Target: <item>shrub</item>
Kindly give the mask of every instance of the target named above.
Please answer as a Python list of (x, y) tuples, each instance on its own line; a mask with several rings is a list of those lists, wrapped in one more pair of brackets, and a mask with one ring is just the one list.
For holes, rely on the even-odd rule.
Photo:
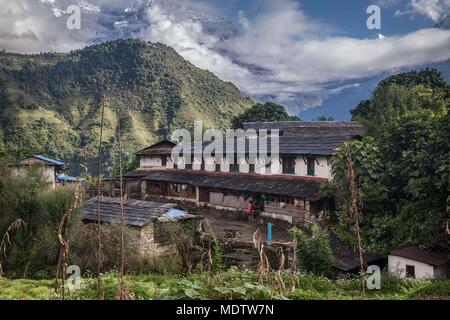
[(296, 227), (290, 229), (289, 232), (297, 241), (297, 248), (299, 264), (301, 269), (306, 272), (310, 272), (317, 275), (332, 276), (332, 270), (333, 256), (328, 234), (316, 224), (311, 226), (312, 237), (308, 239), (302, 230)]

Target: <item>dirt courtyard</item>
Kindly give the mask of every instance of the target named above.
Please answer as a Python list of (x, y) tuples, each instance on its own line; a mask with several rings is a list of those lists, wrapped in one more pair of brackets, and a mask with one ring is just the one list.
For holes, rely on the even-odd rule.
[[(227, 214), (211, 213), (204, 216), (211, 227), (214, 233), (219, 239), (223, 239), (228, 231), (239, 232), (240, 236), (239, 242), (249, 243), (253, 243), (253, 236), (257, 229), (259, 228), (265, 242), (267, 239), (268, 225), (267, 221), (263, 223), (262, 219), (257, 218), (249, 221), (239, 220), (234, 216)], [(289, 236), (288, 231), (291, 226), (286, 222), (274, 220), (276, 221), (270, 221), (272, 224), (272, 242), (281, 242), (283, 243), (292, 241), (292, 238)]]

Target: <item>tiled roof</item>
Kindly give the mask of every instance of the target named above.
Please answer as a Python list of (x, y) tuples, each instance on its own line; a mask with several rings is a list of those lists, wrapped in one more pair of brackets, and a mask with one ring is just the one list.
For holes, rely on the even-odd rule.
[(136, 155), (161, 155), (170, 154), (170, 153), (172, 149), (176, 144), (169, 140), (162, 140), (148, 147), (143, 149), (136, 152)]
[(393, 255), (414, 260), (429, 264), (435, 266), (439, 266), (446, 263), (450, 260), (450, 253), (446, 252), (430, 251), (421, 249), (415, 246), (411, 246), (407, 247), (394, 249), (389, 255)]
[[(257, 130), (264, 129), (279, 129), (283, 131), (283, 135), (279, 135), (279, 153), (289, 155), (330, 155), (334, 154), (337, 148), (347, 141), (363, 135), (364, 129), (360, 123), (356, 122), (312, 122), (284, 121), (279, 122), (266, 122), (244, 123), (244, 129), (253, 129)], [(166, 140), (160, 142), (142, 150), (136, 153), (138, 155), (170, 155), (173, 147), (175, 143)], [(249, 150), (250, 142), (258, 143), (258, 138), (254, 136), (245, 138), (245, 145), (235, 147), (234, 151), (243, 154), (249, 154)], [(223, 149), (225, 153), (227, 145), (237, 145), (237, 138), (234, 138), (234, 142), (230, 139), (223, 139)], [(203, 150), (212, 142), (208, 141), (203, 141), (200, 146)], [(191, 149), (191, 154), (193, 154), (196, 143), (190, 143), (186, 146)], [(267, 139), (267, 147), (270, 151), (271, 143), (271, 139)]]
[[(168, 219), (181, 219), (194, 217), (194, 216), (186, 213), (182, 216), (179, 209), (176, 215), (168, 214), (171, 210), (175, 208), (176, 205), (172, 203), (159, 203), (136, 200), (124, 200), (124, 220), (127, 225), (142, 227), (151, 223), (162, 217)], [(120, 222), (120, 198), (110, 198), (104, 197), (100, 199), (100, 218), (101, 222)], [(82, 220), (87, 221), (97, 221), (97, 199), (95, 196), (84, 203), (83, 208)]]
[(323, 198), (324, 196), (320, 191), (321, 184), (326, 183), (328, 179), (290, 176), (270, 175), (264, 176), (256, 174), (230, 173), (221, 173), (200, 171), (174, 170), (163, 170), (152, 172), (144, 178), (145, 180), (156, 181), (161, 181), (184, 184), (189, 184), (197, 186), (215, 189), (224, 189), (271, 194), (283, 196), (295, 197), (313, 201)]
[[(244, 130), (248, 129), (261, 130), (261, 129), (272, 130), (276, 129), (285, 131), (289, 131), (295, 129), (299, 130), (298, 132), (315, 132), (320, 131), (324, 133), (327, 131), (337, 131), (337, 130), (350, 132), (363, 133), (363, 127), (359, 122), (355, 121), (346, 122), (328, 121), (315, 121), (311, 122), (301, 121), (278, 121), (274, 122), (248, 122), (244, 123)], [(305, 129), (303, 131), (298, 129)]]

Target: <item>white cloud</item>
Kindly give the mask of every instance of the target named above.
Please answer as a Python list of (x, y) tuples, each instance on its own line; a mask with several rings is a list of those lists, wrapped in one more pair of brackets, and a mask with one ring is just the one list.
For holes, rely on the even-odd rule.
[(429, 18), (435, 22), (440, 21), (444, 16), (450, 12), (450, 0), (412, 0), (410, 4), (412, 14), (418, 14), (423, 15)]
[(243, 34), (222, 44), (229, 51), (243, 62), (262, 66), (272, 72), (260, 77), (260, 81), (268, 81), (279, 84), (278, 90), (285, 92), (293, 92), (314, 90), (329, 82), (356, 79), (372, 76), (384, 72), (431, 62), (445, 60), (450, 58), (450, 31), (435, 29), (426, 29), (414, 32), (401, 36), (394, 36), (382, 39), (361, 39), (334, 36), (329, 29), (305, 16), (297, 5), (290, 1), (283, 1), (284, 6), (269, 12), (265, 12), (250, 21), (250, 28)]
[(248, 29), (250, 26), (249, 22), (244, 12), (245, 11), (240, 10), (238, 13), (238, 19), (239, 23), (243, 28)]
[(436, 23), (440, 21), (450, 14), (450, 0), (410, 0), (406, 6), (404, 10), (396, 10), (394, 15), (398, 17), (408, 15), (413, 17), (418, 15), (423, 16), (431, 20)]

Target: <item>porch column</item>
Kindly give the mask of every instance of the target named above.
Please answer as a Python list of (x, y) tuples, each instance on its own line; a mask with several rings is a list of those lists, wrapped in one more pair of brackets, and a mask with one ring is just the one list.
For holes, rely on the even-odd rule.
[(140, 183), (141, 199), (144, 200), (145, 200), (147, 193), (147, 184), (146, 180), (141, 180)]
[(306, 200), (305, 201), (305, 220), (309, 220), (310, 218), (310, 202)]

